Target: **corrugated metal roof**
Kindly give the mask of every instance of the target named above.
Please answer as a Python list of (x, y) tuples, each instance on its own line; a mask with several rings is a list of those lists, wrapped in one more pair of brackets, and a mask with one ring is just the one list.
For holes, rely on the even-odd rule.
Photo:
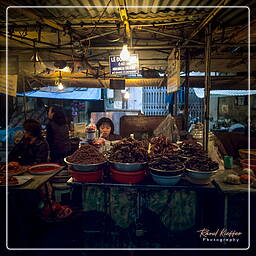
[[(80, 61), (89, 60), (83, 67), (83, 71), (101, 77), (108, 73), (108, 55), (113, 54), (120, 54), (120, 48), (124, 42), (125, 32), (118, 9), (119, 0), (43, 0), (39, 1), (33, 0), (16, 0), (15, 3), (22, 6), (33, 5), (40, 7), (49, 6), (49, 8), (36, 8), (31, 10), (39, 16), (38, 20), (31, 18), (31, 15), (24, 16), (15, 9), (10, 9), (10, 24), (13, 24), (14, 33), (9, 41), (10, 53), (25, 56), (23, 60), (30, 69), (30, 73), (34, 74), (33, 66), (28, 63), (33, 64), (27, 56), (33, 56), (33, 41), (46, 65), (59, 59), (64, 59), (70, 64), (75, 65), (75, 58)], [(126, 0), (127, 10), (131, 25), (151, 25), (151, 31), (144, 30), (137, 26), (132, 28), (132, 41), (131, 45), (140, 58), (140, 69), (144, 68), (162, 70), (167, 70), (167, 57), (173, 47), (180, 46), (191, 47), (190, 52), (193, 59), (190, 64), (196, 70), (203, 71), (204, 67), (204, 28), (193, 37), (193, 41), (188, 41), (207, 15), (213, 10), (208, 6), (216, 6), (222, 0), (150, 0)], [(246, 72), (247, 66), (246, 46), (247, 34), (246, 28), (247, 20), (247, 9), (222, 9), (212, 21), (213, 40), (216, 59), (212, 58), (213, 62), (212, 69), (218, 67), (213, 70), (223, 72), (223, 65), (228, 69), (235, 67), (241, 72)], [(0, 23), (2, 27), (0, 42), (3, 51), (5, 50), (4, 25), (5, 25), (3, 16), (6, 11), (2, 5), (0, 15)], [(254, 18), (255, 16), (255, 1), (235, 0), (229, 0), (228, 5), (254, 5)], [(215, 49), (228, 54), (231, 61), (227, 63), (217, 56), (218, 52)], [(239, 52), (230, 54), (229, 42), (240, 45)], [(244, 29), (238, 36), (231, 38), (238, 27)], [(39, 26), (37, 21), (42, 23), (41, 42), (39, 38)], [(185, 49), (182, 49), (182, 68), (184, 67)], [(54, 26), (50, 27), (51, 22), (57, 23), (57, 28), (62, 32), (57, 32)], [(49, 18), (49, 23), (41, 21), (40, 17)], [(16, 43), (17, 38), (21, 33), (26, 35), (19, 38), (20, 43)], [(104, 36), (102, 34), (111, 30), (115, 32)], [(59, 8), (55, 6), (71, 6), (67, 8)], [(179, 24), (169, 25), (173, 22), (183, 22)], [(29, 52), (25, 52), (21, 47), (26, 47)], [(203, 4), (206, 8), (195, 8)], [(181, 8), (188, 5), (192, 8)], [(256, 39), (252, 35), (251, 42)], [(75, 5), (82, 8), (73, 8)], [(154, 49), (145, 48), (154, 46)], [(108, 9), (104, 8), (109, 3)], [(22, 62), (19, 67), (24, 67)], [(102, 27), (108, 25), (112, 27)], [(220, 49), (219, 44), (223, 44)], [(67, 25), (68, 21), (71, 27)], [(60, 37), (58, 42), (58, 33)], [(241, 54), (241, 56), (234, 55)]]
[[(45, 17), (50, 18), (56, 18), (64, 21), (69, 20), (73, 20), (76, 18), (99, 18), (104, 10), (104, 14), (102, 18), (119, 18), (119, 14), (118, 10), (119, 2), (118, 0), (111, 0), (107, 9), (103, 8), (108, 4), (109, 0), (59, 0), (39, 1), (23, 0), (25, 1), (16, 0), (17, 5), (27, 6), (31, 5), (44, 7), (42, 6), (76, 6), (80, 7), (84, 6), (86, 8), (69, 8), (61, 9), (56, 8), (40, 9), (40, 14)], [(151, 18), (177, 14), (182, 15), (187, 14), (208, 13), (211, 9), (207, 6), (217, 6), (220, 1), (218, 0), (205, 1), (195, 0), (155, 0), (151, 1), (147, 0), (126, 0), (128, 15), (132, 18)], [(224, 15), (222, 19), (226, 22), (232, 21), (235, 16), (238, 20), (241, 10), (230, 10), (229, 15)], [(248, 1), (235, 0), (228, 3), (233, 6), (238, 5), (249, 5)], [(204, 6), (207, 8), (186, 8), (188, 9), (181, 8), (177, 8), (184, 6)], [(15, 19), (19, 17), (24, 19), (25, 17), (17, 13), (12, 13), (12, 15)]]

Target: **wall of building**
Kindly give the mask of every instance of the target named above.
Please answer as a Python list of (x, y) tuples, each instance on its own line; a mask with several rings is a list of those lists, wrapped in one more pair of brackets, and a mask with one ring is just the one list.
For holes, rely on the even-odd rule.
[(247, 105), (249, 104), (248, 100), (248, 96), (238, 96), (240, 97), (235, 96), (223, 97), (219, 97), (219, 101), (218, 108), (219, 119), (229, 119), (233, 118), (242, 123), (247, 123), (248, 117), (248, 112), (249, 108), (250, 107), (251, 113), (251, 119), (255, 124), (256, 118), (256, 95), (251, 95), (250, 98), (250, 106), (249, 106)]

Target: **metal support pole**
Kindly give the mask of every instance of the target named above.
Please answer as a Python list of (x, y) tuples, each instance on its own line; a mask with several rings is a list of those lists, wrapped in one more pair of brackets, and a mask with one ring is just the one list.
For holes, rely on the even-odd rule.
[(177, 116), (177, 92), (174, 92), (173, 95), (173, 106), (174, 104), (173, 112), (173, 116)]
[(185, 73), (186, 71), (185, 84), (185, 103), (184, 107), (185, 121), (185, 126), (187, 131), (188, 128), (188, 116), (189, 112), (188, 114), (189, 97), (189, 51), (190, 50), (186, 49), (186, 68)]
[(211, 79), (210, 73), (211, 63), (211, 26), (210, 24), (206, 27), (205, 32), (206, 47), (205, 50), (205, 87), (204, 106), (204, 120), (203, 139), (203, 149), (206, 151), (208, 151), (208, 142), (209, 122), (209, 107), (210, 99)]

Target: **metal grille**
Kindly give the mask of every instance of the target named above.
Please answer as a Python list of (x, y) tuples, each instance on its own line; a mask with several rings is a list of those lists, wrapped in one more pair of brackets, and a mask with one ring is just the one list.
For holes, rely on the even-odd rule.
[[(203, 120), (203, 109), (204, 99), (202, 98), (197, 97), (195, 93), (193, 88), (189, 88), (189, 103), (188, 110), (189, 116), (188, 121), (189, 123), (191, 119), (195, 118), (199, 118), (199, 121), (202, 122)], [(178, 105), (177, 103), (178, 111), (179, 111), (181, 106), (183, 105), (183, 102), (180, 102), (178, 99)], [(181, 88), (181, 90), (184, 90), (184, 88)]]
[(142, 102), (143, 105), (142, 110), (145, 115), (150, 116), (152, 115), (157, 116), (164, 116), (168, 114), (168, 106), (166, 102), (167, 88), (165, 87), (143, 87)]

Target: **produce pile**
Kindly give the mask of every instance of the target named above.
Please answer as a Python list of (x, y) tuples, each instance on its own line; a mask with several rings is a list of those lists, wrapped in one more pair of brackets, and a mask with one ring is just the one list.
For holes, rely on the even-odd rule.
[[(8, 177), (8, 185), (13, 185), (18, 184), (18, 181), (16, 177), (12, 176)], [(0, 185), (5, 185), (6, 183), (6, 177), (7, 176), (3, 175), (1, 176), (0, 177)]]
[[(13, 175), (17, 175), (22, 174), (27, 170), (26, 167), (22, 166), (17, 162), (9, 162), (8, 165), (8, 173), (10, 176)], [(0, 166), (0, 175), (5, 175), (7, 172), (6, 167), (6, 163), (1, 163)]]
[(90, 164), (94, 164), (101, 163), (106, 161), (106, 159), (103, 154), (98, 151), (94, 146), (87, 144), (85, 144), (83, 145), (71, 155), (67, 157), (67, 161), (73, 164), (85, 164), (83, 165)]
[(206, 155), (206, 154), (203, 150), (203, 146), (202, 148), (201, 144), (200, 144), (195, 141), (191, 140), (186, 140), (182, 142), (180, 146), (181, 151), (180, 154), (181, 157), (189, 158), (194, 157), (201, 157), (202, 155)]
[(197, 171), (214, 171), (218, 169), (219, 167), (218, 163), (214, 161), (207, 157), (203, 157), (199, 158), (200, 157), (196, 157), (192, 158), (187, 161), (186, 162), (186, 168), (189, 169)]
[(148, 153), (144, 142), (136, 140), (132, 138), (124, 138), (119, 142), (114, 145), (111, 150), (110, 150), (108, 159), (111, 161), (115, 162), (128, 163), (140, 163), (148, 161), (149, 157), (148, 158)]
[(176, 150), (178, 150), (178, 146), (176, 145), (171, 142), (170, 138), (169, 138), (165, 136), (161, 135), (162, 136), (152, 138), (150, 141), (151, 146), (150, 151), (150, 155), (153, 156), (157, 154), (167, 154)]
[(185, 167), (183, 163), (183, 159), (180, 158), (175, 156), (156, 156), (150, 163), (150, 168), (151, 168), (168, 171), (183, 170)]

